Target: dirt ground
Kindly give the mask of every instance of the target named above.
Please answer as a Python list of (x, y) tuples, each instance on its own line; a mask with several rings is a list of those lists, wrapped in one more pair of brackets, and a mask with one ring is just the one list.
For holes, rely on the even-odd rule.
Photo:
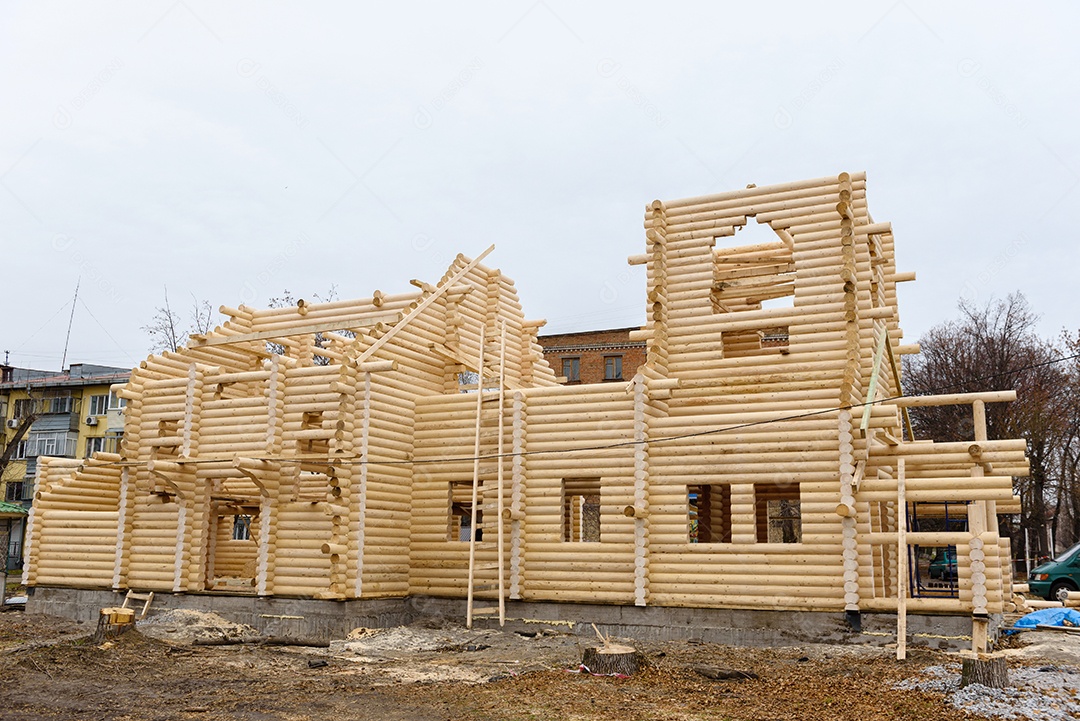
[[(588, 639), (549, 632), (530, 635), (449, 626), (362, 630), (328, 648), (269, 645), (245, 628), (209, 614), (167, 615), (103, 643), (93, 642), (94, 628), (51, 617), (0, 612), (0, 718), (10, 721), (49, 719), (72, 721), (172, 720), (177, 719), (260, 721), (394, 719), (619, 719), (843, 720), (894, 719), (942, 720), (980, 718), (949, 706), (945, 692), (897, 689), (896, 683), (919, 676), (923, 669), (957, 663), (956, 655), (916, 650), (905, 663), (897, 663), (887, 649), (817, 645), (778, 649), (747, 649), (683, 641), (636, 645), (648, 663), (643, 671), (628, 678), (598, 677), (575, 672)], [(702, 665), (748, 672), (742, 680), (712, 680), (698, 672)], [(1038, 664), (1040, 660), (1015, 653), (1009, 664)]]

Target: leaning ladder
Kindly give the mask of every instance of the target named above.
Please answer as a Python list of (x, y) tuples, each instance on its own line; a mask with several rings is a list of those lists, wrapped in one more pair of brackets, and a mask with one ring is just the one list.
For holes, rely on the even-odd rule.
[(497, 607), (476, 608), (475, 601), (477, 587), (476, 576), (477, 567), (476, 552), (478, 543), (477, 512), (480, 500), (481, 436), (481, 421), (488, 377), (485, 362), (486, 329), (481, 326), (477, 394), (473, 478), (470, 515), (469, 554), (466, 624), (467, 628), (472, 628), (474, 616), (498, 613), (500, 626), (505, 625), (505, 602), (506, 594), (505, 571), (505, 549), (503, 509), (504, 505), (504, 416), (505, 396), (506, 324), (502, 321), (500, 333), (497, 386), (498, 419), (496, 464), (497, 468), (495, 513), (497, 521), (496, 535)]

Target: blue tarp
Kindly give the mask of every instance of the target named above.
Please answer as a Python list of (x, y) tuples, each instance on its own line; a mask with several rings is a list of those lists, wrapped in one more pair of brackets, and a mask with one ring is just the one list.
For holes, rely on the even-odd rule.
[(1058, 626), (1064, 626), (1068, 625), (1080, 627), (1080, 612), (1071, 608), (1045, 608), (1028, 614), (1019, 619), (1014, 625), (1013, 629), (1008, 629), (1006, 633), (1015, 632), (1014, 629), (1034, 629), (1037, 625)]

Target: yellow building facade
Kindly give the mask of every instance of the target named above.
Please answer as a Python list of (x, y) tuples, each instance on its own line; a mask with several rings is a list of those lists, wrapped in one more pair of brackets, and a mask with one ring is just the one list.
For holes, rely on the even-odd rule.
[[(11, 448), (8, 461), (0, 477), (0, 500), (27, 508), (31, 507), (38, 458), (44, 456), (84, 459), (98, 451), (116, 452), (123, 430), (123, 410), (125, 403), (114, 391), (113, 386), (126, 383), (130, 375), (130, 369), (88, 364), (73, 364), (63, 372), (48, 371), (0, 366), (0, 414), (3, 449)], [(21, 567), (23, 522), (16, 522), (12, 528), (6, 552), (8, 569)]]

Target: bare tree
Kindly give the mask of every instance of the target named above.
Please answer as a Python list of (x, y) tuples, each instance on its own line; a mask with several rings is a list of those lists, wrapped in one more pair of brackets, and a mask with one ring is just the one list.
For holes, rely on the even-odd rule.
[[(1077, 414), (1075, 383), (1062, 361), (1063, 351), (1054, 343), (1039, 337), (1035, 330), (1038, 317), (1021, 294), (980, 307), (962, 302), (959, 319), (936, 326), (920, 339), (921, 354), (904, 359), (905, 390), (910, 394), (954, 393), (993, 390), (1017, 390), (1017, 402), (987, 405), (987, 428), (989, 439), (1022, 437), (1027, 441), (1031, 472), (1029, 477), (1014, 479), (1014, 488), (1021, 498), (1023, 509), (1018, 528), (1007, 522), (1009, 530), (1027, 530), (1034, 555), (1052, 555), (1047, 529), (1054, 529), (1062, 519), (1070, 522), (1069, 538), (1077, 534), (1076, 519), (1080, 519), (1075, 478), (1076, 465), (1068, 466), (1069, 450), (1075, 455)], [(969, 406), (943, 406), (912, 409), (912, 419), (917, 437), (943, 441), (970, 440), (973, 436), (973, 422)], [(1014, 548), (1020, 551), (1021, 539), (1014, 538)], [(1072, 509), (1064, 519), (1056, 511)]]
[[(297, 305), (298, 301), (289, 290), (285, 289), (281, 296), (271, 297), (268, 302), (269, 308), (284, 308)], [(310, 296), (317, 301), (324, 303), (332, 302), (338, 297), (337, 284), (332, 284), (325, 294), (314, 293)], [(277, 355), (283, 355), (286, 350), (283, 345), (267, 341), (266, 345), (268, 351)], [(315, 348), (326, 348), (329, 344), (330, 340), (321, 333), (315, 333)], [(316, 354), (313, 361), (317, 365), (327, 365), (331, 362), (328, 357)], [(339, 330), (334, 333), (348, 337), (355, 337), (349, 330)]]
[(1053, 530), (1059, 546), (1066, 546), (1080, 541), (1080, 462), (1080, 333), (1073, 336), (1066, 334), (1062, 336), (1062, 346), (1067, 354), (1067, 361), (1061, 365), (1067, 380), (1066, 387), (1056, 404), (1061, 411), (1062, 436), (1057, 451), (1055, 474), (1060, 481), (1054, 504), (1055, 511)]
[(28, 404), (29, 410), (26, 414), (17, 418), (18, 423), (12, 436), (8, 437), (0, 435), (0, 480), (4, 476), (10, 463), (14, 460), (18, 447), (32, 426), (39, 419), (41, 409), (35, 398), (31, 397), (31, 403)]
[(150, 337), (151, 343), (150, 351), (154, 353), (178, 350), (187, 340), (190, 335), (208, 333), (213, 327), (213, 311), (209, 301), (197, 299), (192, 293), (192, 303), (189, 313), (188, 324), (184, 325), (181, 316), (171, 308), (166, 287), (164, 291), (164, 305), (156, 308), (154, 315), (149, 323), (141, 328)]
[[(179, 312), (172, 310), (166, 286), (163, 306), (157, 307), (150, 322), (141, 328), (149, 337), (151, 341), (150, 352), (176, 351), (185, 344), (190, 335), (205, 334), (211, 331), (214, 326), (214, 314), (210, 301), (198, 299), (193, 293), (186, 326)], [(283, 308), (297, 305), (298, 301), (289, 290), (285, 289), (281, 295), (270, 298), (267, 305), (271, 308)], [(310, 296), (317, 302), (331, 302), (338, 297), (337, 285), (332, 285), (324, 294), (314, 293)], [(284, 346), (271, 342), (267, 342), (267, 351), (279, 355), (285, 352)], [(323, 348), (330, 342), (322, 333), (316, 335), (316, 348)], [(326, 357), (316, 355), (315, 363), (326, 365), (329, 361)], [(349, 331), (343, 330), (335, 333), (349, 337), (353, 337)]]

